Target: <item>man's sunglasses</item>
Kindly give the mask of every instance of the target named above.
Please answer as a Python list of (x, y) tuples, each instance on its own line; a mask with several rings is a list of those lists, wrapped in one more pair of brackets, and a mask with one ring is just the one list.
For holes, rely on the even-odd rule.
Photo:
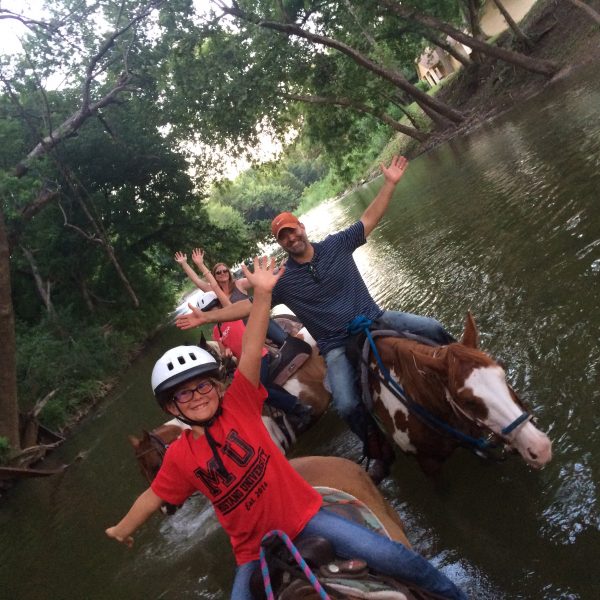
[(229, 270), (227, 269), (219, 269), (219, 270), (214, 271), (215, 275), (225, 274), (229, 273)]
[(321, 280), (316, 267), (313, 263), (309, 263), (307, 268), (308, 272), (316, 283), (320, 283)]

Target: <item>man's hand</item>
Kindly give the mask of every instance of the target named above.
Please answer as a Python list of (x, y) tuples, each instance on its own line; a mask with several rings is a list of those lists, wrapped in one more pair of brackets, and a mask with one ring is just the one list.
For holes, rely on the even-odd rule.
[(203, 249), (199, 248), (195, 248), (192, 253), (192, 260), (201, 270), (204, 265), (204, 255), (205, 253)]
[(116, 526), (108, 528), (104, 531), (108, 537), (126, 545), (130, 549), (133, 545), (134, 541), (132, 536), (124, 536), (124, 537), (120, 535)]
[(396, 155), (392, 159), (390, 165), (387, 169), (384, 164), (379, 165), (385, 180), (395, 185), (399, 182), (408, 166), (408, 161), (405, 157)]
[(283, 274), (285, 270), (284, 266), (277, 267), (275, 259), (264, 256), (254, 258), (254, 271), (252, 272), (247, 268), (245, 264), (242, 264), (242, 270), (244, 275), (250, 284), (254, 289), (255, 294), (259, 291), (270, 293), (279, 279)]
[(178, 317), (175, 323), (177, 327), (184, 330), (189, 329), (203, 325), (209, 322), (205, 313), (202, 312), (198, 307), (194, 306), (189, 302), (188, 305), (192, 312)]
[(174, 257), (176, 262), (181, 263), (186, 263), (187, 261), (187, 255), (179, 251), (177, 252), (176, 252)]

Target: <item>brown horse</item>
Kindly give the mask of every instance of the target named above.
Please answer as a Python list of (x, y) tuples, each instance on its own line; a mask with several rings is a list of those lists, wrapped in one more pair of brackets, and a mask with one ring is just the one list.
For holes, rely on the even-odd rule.
[(468, 313), (462, 341), (445, 346), (433, 347), (408, 339), (392, 337), (375, 338), (376, 347), (385, 367), (404, 390), (406, 399), (402, 402), (393, 384), (386, 384), (372, 354), (370, 361), (369, 380), (374, 412), (387, 433), (403, 451), (414, 454), (425, 471), (430, 473), (438, 470), (442, 463), (459, 444), (485, 448), (489, 444), (481, 438), (484, 434), (499, 445), (517, 450), (528, 465), (539, 469), (551, 460), (551, 442), (545, 434), (535, 427), (524, 405), (506, 381), (505, 371), (499, 364), (478, 348), (478, 333), (473, 317)]

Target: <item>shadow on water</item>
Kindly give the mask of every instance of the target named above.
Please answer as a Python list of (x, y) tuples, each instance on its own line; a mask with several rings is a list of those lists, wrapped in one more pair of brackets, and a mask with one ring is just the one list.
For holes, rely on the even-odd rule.
[[(466, 451), (456, 451), (437, 482), (423, 476), (412, 458), (400, 455), (383, 490), (404, 517), (412, 543), (477, 598), (598, 598), (600, 593), (594, 569), (600, 559), (597, 461), (599, 446), (600, 293), (600, 212), (597, 207), (600, 182), (600, 82), (582, 73), (474, 134), (437, 149), (412, 163), (383, 222), (355, 257), (375, 297), (384, 307), (434, 315), (458, 335), (468, 308), (476, 315), (482, 336), (482, 346), (508, 365), (509, 379), (534, 408), (541, 426), (554, 441), (554, 461), (542, 472), (529, 471), (516, 456), (499, 465), (483, 462)], [(103, 404), (100, 411), (85, 422), (52, 460), (71, 463), (80, 452), (84, 456), (59, 477), (22, 482), (0, 505), (0, 577), (3, 597), (54, 600), (64, 598), (227, 598), (234, 564), (227, 542), (205, 502), (198, 497), (173, 518), (155, 517), (139, 534), (132, 552), (103, 538), (103, 529), (114, 522), (144, 488), (125, 437), (164, 420), (150, 396), (149, 373), (156, 358), (168, 347), (195, 338), (169, 328), (129, 370), (118, 389)], [(313, 240), (354, 222), (379, 188), (376, 181), (345, 197), (311, 210), (303, 220)], [(305, 438), (296, 453), (335, 454), (357, 459), (361, 449), (333, 414), (328, 414)]]

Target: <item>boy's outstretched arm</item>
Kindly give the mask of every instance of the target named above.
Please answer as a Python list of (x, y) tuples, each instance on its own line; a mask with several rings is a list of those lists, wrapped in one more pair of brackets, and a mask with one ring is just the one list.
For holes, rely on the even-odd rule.
[(252, 303), (248, 300), (243, 300), (232, 304), (224, 308), (207, 312), (203, 312), (198, 308), (188, 303), (191, 312), (178, 317), (175, 322), (176, 326), (181, 329), (189, 329), (209, 323), (219, 323), (229, 321), (233, 321), (247, 317), (250, 313)]
[(276, 283), (282, 275), (285, 269), (281, 268), (275, 273), (276, 263), (274, 258), (263, 257), (254, 259), (254, 272), (250, 272), (245, 265), (242, 266), (243, 272), (254, 289), (254, 298), (249, 317), (243, 337), (242, 348), (242, 354), (237, 368), (253, 385), (258, 386), (260, 378), (260, 371), (262, 352), (265, 340), (270, 314), (272, 290)]
[(151, 488), (147, 488), (137, 499), (123, 519), (116, 525), (105, 530), (107, 536), (131, 547), (134, 541), (132, 535), (151, 515), (161, 507), (163, 500), (154, 493)]

